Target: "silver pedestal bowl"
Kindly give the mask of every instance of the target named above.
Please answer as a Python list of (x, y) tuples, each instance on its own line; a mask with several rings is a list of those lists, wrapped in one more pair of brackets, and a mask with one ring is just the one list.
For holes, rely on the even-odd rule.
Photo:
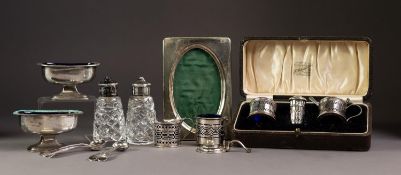
[(86, 63), (51, 63), (47, 62), (45, 63), (38, 63), (38, 65), (42, 67), (43, 76), (45, 80), (51, 83), (63, 85), (62, 92), (52, 97), (51, 96), (52, 100), (87, 100), (89, 96), (79, 93), (76, 87), (79, 83), (80, 84), (91, 81), (94, 78), (96, 67), (101, 64), (96, 62)]
[(22, 129), (26, 132), (38, 134), (41, 136), (40, 141), (37, 143), (29, 146), (27, 149), (32, 152), (42, 152), (58, 148), (62, 146), (56, 139), (56, 135), (70, 131), (76, 128), (78, 120), (78, 115), (84, 114), (82, 111), (74, 110), (18, 110), (12, 114), (20, 116), (20, 125)]

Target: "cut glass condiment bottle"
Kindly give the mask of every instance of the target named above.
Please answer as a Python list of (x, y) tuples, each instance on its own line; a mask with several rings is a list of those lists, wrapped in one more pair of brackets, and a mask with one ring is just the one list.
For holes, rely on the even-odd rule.
[(120, 98), (117, 93), (117, 87), (118, 83), (113, 81), (109, 77), (105, 77), (104, 81), (98, 84), (99, 86), (99, 91), (100, 95), (97, 99), (96, 104), (95, 114), (93, 128), (93, 136), (94, 140), (116, 141), (120, 141), (125, 139), (125, 121), (122, 103)]
[(127, 114), (127, 142), (131, 144), (138, 145), (145, 145), (154, 144), (154, 124), (156, 120), (156, 113), (154, 107), (154, 103), (153, 99), (150, 95), (150, 86), (151, 84), (146, 81), (143, 77), (139, 77), (137, 81), (132, 84), (133, 88), (133, 95), (129, 98)]

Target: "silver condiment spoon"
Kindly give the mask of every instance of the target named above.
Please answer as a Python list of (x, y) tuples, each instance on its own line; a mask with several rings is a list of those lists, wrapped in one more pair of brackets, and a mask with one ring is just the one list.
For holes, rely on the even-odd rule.
[(120, 152), (127, 150), (129, 148), (129, 144), (127, 142), (123, 141), (119, 141), (114, 143), (112, 148), (106, 151), (90, 156), (88, 160), (91, 161), (102, 162), (107, 161), (114, 151), (122, 151)]
[(41, 156), (49, 158), (52, 158), (59, 154), (73, 149), (80, 148), (89, 148), (90, 150), (97, 151), (101, 150), (106, 145), (106, 141), (102, 140), (98, 140), (100, 141), (91, 141), (89, 144), (85, 143), (81, 143), (73, 144), (65, 146), (59, 148), (44, 152), (40, 153)]

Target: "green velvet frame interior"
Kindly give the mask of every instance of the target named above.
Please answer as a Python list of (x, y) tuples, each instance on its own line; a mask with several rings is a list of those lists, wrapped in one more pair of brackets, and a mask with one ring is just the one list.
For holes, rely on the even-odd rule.
[[(190, 118), (194, 121), (196, 116), (200, 114), (217, 114), (220, 106), (222, 89), (220, 72), (217, 64), (210, 53), (200, 48), (194, 48), (187, 51), (181, 58), (175, 69), (173, 84), (173, 96), (176, 110), (181, 118)], [(194, 122), (187, 123), (192, 127), (194, 127)]]

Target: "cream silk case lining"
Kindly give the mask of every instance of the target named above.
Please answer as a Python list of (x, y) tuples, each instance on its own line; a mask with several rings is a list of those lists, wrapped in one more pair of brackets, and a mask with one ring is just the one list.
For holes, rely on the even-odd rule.
[(244, 92), (249, 96), (293, 95), (314, 96), (351, 96), (361, 97), (367, 95), (369, 84), (369, 43), (365, 41), (343, 41), (307, 40), (303, 41), (295, 40), (250, 40), (244, 43), (243, 52), (243, 75)]

